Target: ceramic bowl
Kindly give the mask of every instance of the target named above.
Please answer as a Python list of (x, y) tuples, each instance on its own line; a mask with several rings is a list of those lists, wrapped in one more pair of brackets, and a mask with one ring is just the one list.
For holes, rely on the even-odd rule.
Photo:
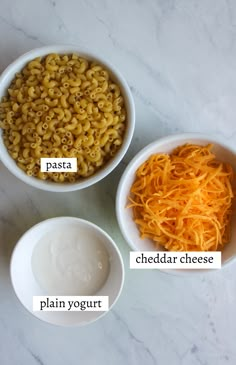
[[(72, 270), (78, 270), (82, 267), (81, 274), (75, 275), (85, 275), (86, 271), (89, 273), (98, 263), (94, 261), (95, 249), (90, 249), (89, 257), (85, 263), (85, 257), (82, 250), (78, 251), (77, 244), (81, 248), (81, 243), (85, 248), (90, 239), (96, 248), (98, 244), (106, 252), (109, 268), (103, 282), (96, 292), (87, 295), (97, 296), (108, 296), (110, 310), (117, 300), (122, 290), (124, 279), (124, 267), (121, 255), (115, 243), (107, 233), (96, 225), (88, 221), (73, 217), (57, 217), (40, 222), (28, 230), (19, 240), (16, 245), (12, 254), (10, 266), (11, 281), (15, 292), (22, 305), (32, 314), (36, 317), (51, 324), (63, 326), (81, 326), (93, 322), (103, 316), (107, 311), (33, 311), (33, 296), (70, 295), (86, 295), (78, 292), (61, 291), (62, 285), (64, 278), (60, 277), (53, 282), (53, 271), (49, 270), (45, 276), (43, 270), (39, 276), (40, 271), (36, 269), (36, 265), (40, 264), (44, 271), (48, 261), (57, 271), (54, 274), (63, 269), (63, 275), (71, 275)], [(53, 256), (48, 257), (47, 252), (39, 249), (39, 245), (43, 245), (50, 235), (50, 246), (47, 248)], [(71, 247), (71, 232), (73, 232), (74, 241), (76, 236), (75, 246)], [(72, 281), (75, 291), (79, 278), (73, 282), (74, 278), (73, 276)], [(53, 237), (55, 237), (56, 243), (52, 246)], [(59, 238), (57, 232), (62, 232)], [(86, 280), (83, 276), (82, 280)]]
[(0, 128), (0, 158), (4, 165), (18, 178), (24, 182), (39, 189), (56, 192), (61, 192), (72, 191), (82, 189), (92, 185), (104, 178), (115, 168), (124, 156), (131, 142), (133, 134), (135, 122), (135, 110), (132, 95), (126, 81), (117, 68), (105, 60), (98, 54), (86, 51), (77, 46), (63, 45), (52, 45), (45, 47), (34, 49), (19, 57), (4, 70), (0, 77), (0, 101), (2, 97), (7, 95), (7, 90), (15, 76), (15, 74), (21, 71), (28, 62), (38, 57), (42, 57), (52, 53), (65, 54), (71, 54), (73, 53), (102, 65), (108, 70), (113, 81), (119, 85), (122, 94), (124, 98), (124, 102), (127, 114), (127, 123), (122, 145), (112, 158), (100, 169), (92, 175), (72, 183), (59, 183), (46, 180), (44, 181), (35, 177), (29, 176), (22, 170), (18, 166), (8, 152), (3, 142), (2, 133)]
[[(188, 143), (192, 143), (200, 145), (204, 145), (211, 143), (214, 145), (212, 150), (219, 160), (230, 163), (236, 172), (236, 152), (225, 143), (224, 141), (200, 134), (181, 134), (179, 135), (173, 135), (159, 139), (148, 145), (144, 148), (130, 161), (121, 178), (118, 187), (116, 201), (116, 212), (117, 218), (122, 234), (132, 250), (137, 251), (164, 251), (161, 245), (154, 246), (152, 239), (141, 239), (138, 228), (133, 219), (132, 209), (128, 209), (127, 207), (130, 190), (135, 178), (135, 173), (139, 166), (147, 160), (152, 154), (159, 153), (170, 153), (178, 146)], [(231, 240), (224, 248), (222, 254), (222, 266), (234, 260), (236, 256), (236, 225), (234, 224), (236, 217), (236, 210), (234, 207), (231, 228)]]

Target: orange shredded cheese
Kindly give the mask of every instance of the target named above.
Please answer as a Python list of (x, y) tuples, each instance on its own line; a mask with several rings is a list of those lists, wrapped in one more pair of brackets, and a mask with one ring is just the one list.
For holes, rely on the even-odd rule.
[(230, 221), (232, 210), (233, 192), (232, 185), (234, 173), (230, 164), (218, 161), (211, 151), (212, 145), (201, 146), (190, 144), (177, 147), (170, 155), (164, 154), (154, 154), (136, 170), (136, 178), (131, 188), (130, 202), (129, 207), (133, 208), (134, 220), (139, 228), (141, 237), (151, 239), (156, 243), (171, 251), (210, 251), (221, 250), (230, 238)]

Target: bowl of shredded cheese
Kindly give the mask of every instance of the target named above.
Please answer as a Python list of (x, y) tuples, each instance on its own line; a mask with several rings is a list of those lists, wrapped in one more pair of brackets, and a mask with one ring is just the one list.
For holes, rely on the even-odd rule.
[[(127, 151), (133, 135), (135, 119), (134, 102), (129, 88), (126, 81), (117, 68), (99, 56), (75, 46), (65, 45), (53, 45), (32, 50), (21, 56), (6, 68), (0, 76), (0, 159), (13, 174), (26, 183), (40, 189), (51, 191), (60, 192), (83, 189), (99, 181), (107, 175), (116, 167)], [(42, 168), (42, 157), (44, 164)]]
[(231, 261), (236, 255), (236, 230), (233, 222), (236, 216), (235, 207), (235, 186), (236, 152), (223, 141), (200, 134), (182, 134), (165, 137), (150, 144), (140, 151), (129, 164), (124, 172), (119, 184), (117, 192), (116, 207), (117, 218), (122, 233), (132, 250), (141, 251), (222, 251), (222, 265)]

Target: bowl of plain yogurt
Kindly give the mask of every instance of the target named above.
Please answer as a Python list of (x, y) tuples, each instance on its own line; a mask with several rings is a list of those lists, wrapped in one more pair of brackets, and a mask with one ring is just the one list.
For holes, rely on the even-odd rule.
[[(93, 322), (104, 315), (115, 304), (122, 290), (124, 279), (124, 267), (122, 258), (118, 248), (110, 236), (98, 226), (88, 221), (73, 217), (56, 217), (41, 222), (30, 228), (18, 241), (12, 254), (10, 267), (11, 279), (16, 295), (25, 308), (36, 317), (51, 324), (65, 326), (81, 326)], [(102, 305), (106, 302), (107, 308)]]

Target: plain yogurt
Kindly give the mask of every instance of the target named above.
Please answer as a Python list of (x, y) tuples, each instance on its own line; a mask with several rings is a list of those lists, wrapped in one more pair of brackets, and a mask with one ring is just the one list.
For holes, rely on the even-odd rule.
[(105, 283), (109, 273), (109, 255), (101, 240), (94, 234), (84, 230), (83, 228), (79, 229), (72, 227), (69, 232), (64, 230), (62, 226), (59, 230), (47, 233), (40, 239), (33, 250), (31, 263), (34, 276), (40, 287), (44, 290), (46, 295), (95, 295)]

